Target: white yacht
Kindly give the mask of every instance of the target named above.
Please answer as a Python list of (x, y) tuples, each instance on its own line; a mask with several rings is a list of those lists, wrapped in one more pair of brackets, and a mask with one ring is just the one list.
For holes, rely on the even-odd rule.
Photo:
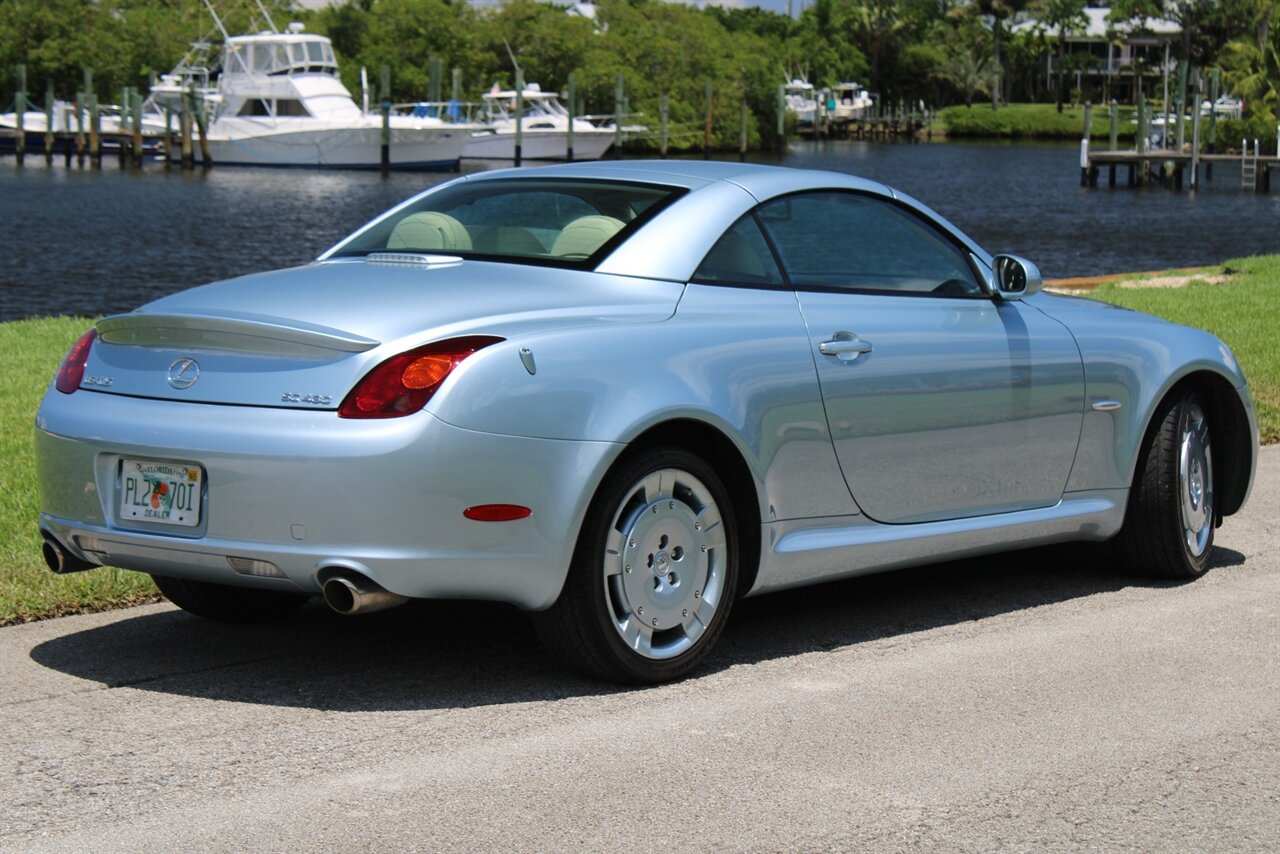
[[(574, 160), (598, 160), (613, 143), (616, 134), (614, 126), (599, 126), (584, 117), (572, 117), (554, 92), (543, 92), (537, 83), (529, 83), (522, 91), (521, 137), (522, 159), (543, 160), (564, 160), (567, 154), (568, 129), (572, 120)], [(483, 96), (488, 127), (471, 133), (464, 149), (464, 156), (470, 158), (510, 160), (514, 158), (516, 127), (516, 90), (502, 90), (496, 85)]]
[[(362, 110), (342, 82), (329, 38), (304, 32), (300, 24), (291, 24), (288, 31), (226, 37), (222, 48), (221, 71), (214, 87), (191, 83), (201, 70), (182, 66), (164, 78), (153, 90), (153, 102), (159, 106), (177, 107), (188, 85), (198, 90), (210, 113), (206, 137), (214, 164), (356, 168), (377, 168), (381, 165), (382, 115)], [(391, 115), (389, 156), (391, 168), (456, 169), (470, 134), (481, 126), (467, 123), (451, 123), (434, 116)]]

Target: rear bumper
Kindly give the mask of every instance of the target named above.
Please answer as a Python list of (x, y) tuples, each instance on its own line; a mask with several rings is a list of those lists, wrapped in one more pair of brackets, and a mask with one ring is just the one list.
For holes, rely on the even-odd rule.
[[(73, 554), (94, 563), (219, 583), (319, 592), (322, 571), (334, 566), (358, 570), (391, 592), (412, 597), (495, 599), (534, 609), (548, 606), (559, 594), (590, 494), (619, 449), (611, 443), (545, 440), (475, 432), (451, 426), (425, 412), (399, 419), (356, 421), (338, 419), (334, 413), (182, 404), (81, 391), (71, 396), (50, 392), (37, 415), (36, 447), (41, 494), (40, 524)], [(117, 518), (117, 482), (123, 457), (196, 463), (204, 469), (206, 490), (199, 526), (176, 530)], [(521, 504), (534, 510), (530, 518), (500, 523), (470, 521), (461, 515), (467, 507), (489, 503)], [(227, 558), (267, 561), (280, 569), (283, 580), (238, 574)]]

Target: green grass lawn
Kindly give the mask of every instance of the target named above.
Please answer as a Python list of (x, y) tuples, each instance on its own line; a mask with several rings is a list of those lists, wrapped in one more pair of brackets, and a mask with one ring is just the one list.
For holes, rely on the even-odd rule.
[[(52, 318), (0, 323), (0, 393), (5, 404), (0, 410), (0, 449), (4, 462), (0, 472), (0, 625), (85, 610), (92, 610), (153, 599), (157, 594), (148, 576), (109, 568), (59, 577), (47, 571), (41, 559), (37, 520), (38, 505), (33, 454), (34, 412), (63, 355), (91, 323), (84, 318)], [(1236, 272), (1223, 284), (1194, 283), (1179, 289), (1132, 289), (1113, 284), (1100, 287), (1094, 297), (1214, 332), (1233, 348), (1250, 382), (1264, 443), (1280, 442), (1280, 342), (1275, 332), (1280, 326), (1280, 254), (1229, 261), (1224, 267)]]
[[(1061, 139), (1079, 140), (1083, 136), (1084, 106), (1065, 106), (1063, 113), (1058, 113), (1054, 104), (1014, 104), (1001, 106), (998, 110), (992, 110), (989, 103), (975, 103), (972, 107), (958, 106), (947, 107), (939, 111), (936, 118), (945, 128), (949, 137), (1022, 138)], [(1095, 105), (1092, 117), (1092, 136), (1095, 142), (1105, 142), (1109, 137), (1109, 117), (1106, 105)], [(1119, 139), (1131, 141), (1136, 131), (1133, 108), (1119, 106)]]
[(45, 567), (40, 556), (41, 541), (37, 526), (38, 501), (33, 453), (34, 416), (38, 403), (66, 351), (92, 324), (85, 318), (51, 318), (0, 323), (0, 400), (0, 454), (4, 461), (0, 473), (0, 625), (26, 620), (143, 601), (158, 595), (148, 575), (112, 569), (103, 569), (57, 577)]

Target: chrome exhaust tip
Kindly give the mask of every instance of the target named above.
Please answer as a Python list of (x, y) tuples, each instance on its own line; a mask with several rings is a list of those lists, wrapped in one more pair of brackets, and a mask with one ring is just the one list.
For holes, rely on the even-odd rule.
[(351, 575), (339, 575), (326, 580), (322, 587), (323, 599), (330, 608), (339, 614), (348, 615), (365, 614), (401, 605), (408, 602), (410, 598), (389, 592), (372, 581), (361, 576)]
[(75, 556), (66, 551), (59, 542), (47, 533), (43, 532), (43, 543), (41, 549), (42, 557), (48, 569), (57, 574), (68, 574), (96, 568), (96, 564), (91, 563)]

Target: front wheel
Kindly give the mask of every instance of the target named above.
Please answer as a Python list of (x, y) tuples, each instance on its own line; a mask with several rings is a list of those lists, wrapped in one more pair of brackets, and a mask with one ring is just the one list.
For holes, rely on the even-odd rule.
[(216, 621), (242, 623), (265, 622), (286, 617), (302, 607), (311, 597), (303, 594), (239, 587), (165, 576), (153, 575), (153, 580), (164, 596), (176, 606), (199, 617)]
[(733, 508), (721, 480), (703, 460), (679, 448), (657, 448), (639, 453), (607, 476), (590, 506), (563, 591), (551, 609), (533, 615), (535, 626), (546, 645), (576, 669), (592, 676), (618, 682), (653, 683), (680, 678), (698, 666), (705, 658), (725, 624), (735, 596), (738, 573), (738, 533)]
[(1115, 543), (1132, 571), (1147, 576), (1169, 578), (1195, 578), (1205, 573), (1213, 544), (1216, 519), (1213, 463), (1209, 419), (1199, 394), (1188, 390), (1166, 406), (1139, 462), (1123, 527)]

